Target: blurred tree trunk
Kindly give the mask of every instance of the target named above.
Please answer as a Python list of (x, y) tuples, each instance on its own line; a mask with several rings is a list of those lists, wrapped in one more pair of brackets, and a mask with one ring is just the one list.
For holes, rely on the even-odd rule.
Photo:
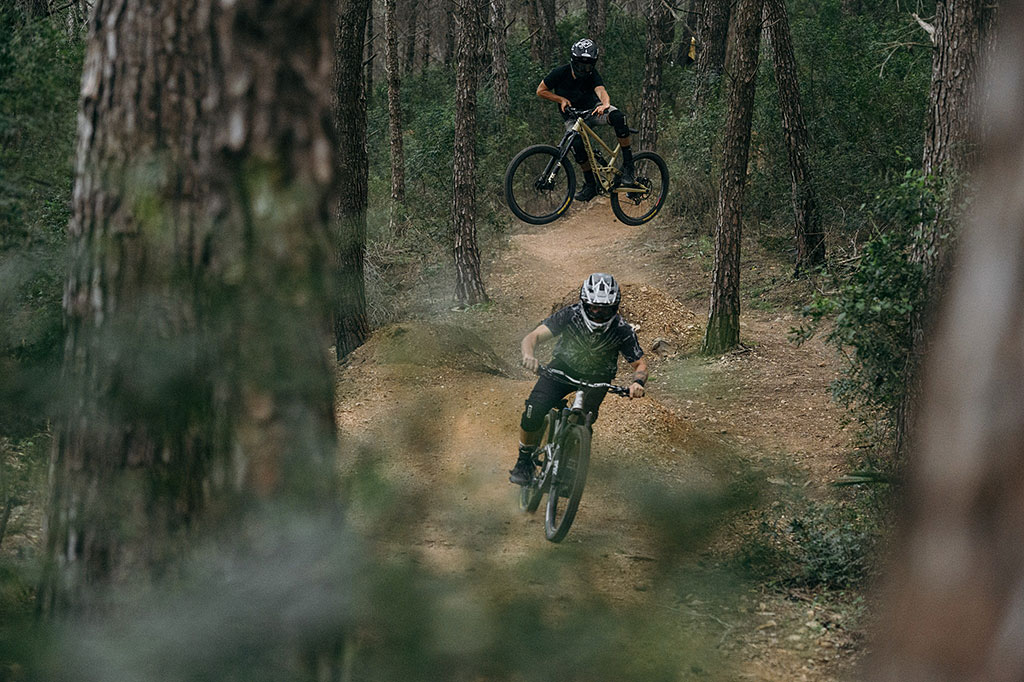
[(415, 62), (417, 51), (419, 0), (408, 0), (408, 5), (406, 9), (407, 23), (407, 28), (404, 65), (404, 73), (409, 74), (413, 73), (415, 69)]
[(587, 35), (598, 44), (599, 47), (603, 49), (603, 37), (607, 23), (607, 18), (608, 0), (586, 0), (587, 30)]
[(477, 87), (480, 73), (479, 64), (488, 9), (488, 0), (462, 0), (457, 4), (456, 21), (457, 51), (456, 68), (456, 103), (454, 165), (454, 184), (452, 214), (454, 244), (453, 249), (456, 272), (455, 299), (462, 305), (470, 305), (488, 300), (482, 282), (479, 253), (476, 238), (476, 169)]
[[(929, 301), (938, 300), (945, 288), (952, 251), (951, 213), (964, 197), (962, 191), (975, 157), (975, 145), (972, 134), (980, 50), (984, 44), (982, 30), (988, 23), (988, 15), (983, 11), (982, 0), (940, 0), (936, 7), (932, 72), (923, 156), (923, 173), (938, 178), (947, 194), (948, 210), (934, 220), (922, 224), (923, 242), (911, 256), (923, 266)], [(896, 445), (898, 460), (903, 460), (915, 417), (915, 406), (919, 391), (917, 372), (928, 345), (929, 311), (920, 311), (911, 318), (912, 350), (908, 362), (906, 391), (897, 410)]]
[(545, 66), (549, 67), (554, 65), (558, 60), (558, 40), (556, 28), (556, 9), (555, 0), (536, 0), (540, 25), (541, 58)]
[(741, 216), (748, 160), (762, 18), (762, 0), (739, 0), (737, 4), (734, 56), (728, 76), (728, 111), (724, 132), (724, 147), (719, 194), (709, 320), (701, 349), (704, 354), (722, 353), (738, 345), (740, 305), (739, 294), (741, 228)]
[(456, 6), (454, 0), (447, 0), (444, 15), (445, 19), (444, 46), (444, 52), (443, 63), (445, 67), (450, 67), (455, 56), (455, 16)]
[(509, 116), (510, 106), (509, 91), (506, 24), (506, 0), (490, 0), (491, 18), (492, 51), (493, 55), (492, 70), (495, 109), (500, 119)]
[(1020, 538), (1024, 536), (1024, 411), (1024, 196), (1018, 189), (1024, 180), (1024, 113), (1019, 105), (1024, 97), (1024, 45), (1016, 38), (1024, 32), (1024, 9), (1019, 2), (1000, 6), (1000, 39), (984, 119), (986, 125), (975, 185), (977, 189), (954, 259), (948, 293), (939, 310), (934, 341), (924, 361), (922, 400), (917, 428), (911, 435), (910, 458), (899, 533), (891, 544), (895, 554), (877, 603), (884, 606), (877, 624), (866, 679), (876, 682), (904, 680), (1014, 682), (1024, 679), (1024, 554)]
[(186, 548), (192, 531), (264, 500), (316, 508), (333, 499), (336, 447), (331, 375), (323, 352), (329, 337), (330, 215), (337, 180), (330, 98), (335, 3), (325, 0), (282, 1), (272, 6), (252, 0), (227, 4), (204, 0), (118, 2), (98, 0), (93, 11), (83, 70), (72, 219), (69, 226), (70, 262), (64, 300), (66, 331), (62, 394), (68, 398), (55, 429), (45, 547), (47, 566), (38, 596), (42, 612), (99, 610), (102, 588), (155, 577)]
[(364, 56), (365, 62), (365, 87), (367, 101), (372, 100), (373, 96), (374, 78), (374, 66), (376, 62), (374, 23), (373, 0), (368, 3), (367, 10), (367, 14), (365, 40), (366, 48)]
[(717, 91), (717, 85), (725, 66), (726, 47), (729, 29), (730, 9), (730, 0), (702, 0), (702, 11), (697, 20), (696, 61), (696, 82), (693, 101), (693, 111), (696, 116), (704, 109), (713, 91)]
[(788, 153), (795, 224), (796, 260), (795, 272), (797, 276), (825, 262), (825, 245), (824, 234), (820, 223), (808, 159), (808, 135), (801, 104), (796, 63), (784, 0), (764, 0), (767, 35), (772, 47), (782, 123)]
[(640, 126), (640, 149), (656, 151), (657, 139), (657, 119), (661, 101), (661, 87), (663, 64), (671, 47), (674, 24), (672, 13), (663, 0), (649, 0), (646, 15), (645, 75), (642, 88)]
[(400, 94), (400, 66), (399, 62), (396, 19), (396, 0), (384, 0), (385, 20), (385, 57), (388, 87), (388, 99), (391, 167), (391, 201), (389, 209), (389, 224), (392, 229), (396, 229), (400, 219), (399, 213), (405, 201), (404, 156), (401, 103)]
[(433, 9), (431, 0), (424, 0), (422, 25), (423, 23), (423, 36), (420, 42), (420, 54), (419, 61), (421, 71), (430, 67), (433, 32)]
[(363, 37), (370, 0), (337, 0), (336, 62), (334, 72), (334, 106), (339, 162), (338, 170), (345, 183), (345, 190), (338, 195), (336, 247), (339, 271), (336, 296), (337, 304), (334, 319), (336, 357), (339, 361), (364, 343), (369, 333), (364, 278), (364, 257), (366, 242), (366, 217), (368, 202), (367, 118), (365, 91), (362, 80)]

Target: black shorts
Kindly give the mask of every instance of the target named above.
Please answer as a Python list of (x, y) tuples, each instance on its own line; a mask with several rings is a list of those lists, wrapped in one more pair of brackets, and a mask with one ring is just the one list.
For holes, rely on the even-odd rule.
[[(563, 405), (565, 396), (576, 391), (576, 387), (565, 382), (546, 375), (541, 374), (525, 403), (525, 408), (521, 420), (521, 428), (529, 434), (538, 431), (542, 428), (544, 416), (554, 407)], [(592, 423), (597, 420), (600, 406), (607, 392), (606, 388), (600, 389), (584, 389), (583, 411), (592, 413)], [(552, 362), (552, 367), (563, 371), (570, 376), (575, 375), (571, 369)], [(607, 382), (611, 379), (599, 379), (595, 383)]]

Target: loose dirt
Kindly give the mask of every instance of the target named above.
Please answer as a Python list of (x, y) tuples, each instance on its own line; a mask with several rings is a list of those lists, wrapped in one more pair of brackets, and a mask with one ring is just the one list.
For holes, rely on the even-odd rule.
[[(405, 557), (438, 573), (478, 579), (485, 574), (501, 586), (489, 597), (499, 604), (525, 592), (559, 596), (571, 610), (575, 601), (595, 597), (625, 614), (650, 614), (667, 646), (692, 645), (679, 679), (837, 680), (849, 677), (861, 649), (856, 610), (848, 597), (788, 589), (738, 577), (728, 562), (755, 527), (752, 510), (770, 510), (773, 498), (794, 493), (824, 498), (832, 494), (829, 483), (843, 473), (852, 440), (826, 390), (837, 369), (834, 354), (815, 340), (796, 348), (787, 337), (799, 320), (791, 308), (748, 295), (743, 302), (740, 350), (710, 359), (697, 355), (706, 316), (706, 300), (693, 292), (707, 289), (709, 258), (688, 247), (683, 229), (662, 218), (639, 229), (616, 223), (605, 199), (597, 199), (550, 226), (519, 225), (485, 275), (491, 305), (444, 311), (428, 320), (409, 321), (380, 330), (339, 369), (337, 419), (351, 455), (341, 466), (350, 469), (370, 465), (394, 490), (394, 508), (382, 511), (369, 502), (355, 510), (382, 555)], [(520, 411), (535, 378), (517, 367), (520, 339), (562, 302), (572, 301), (584, 277), (594, 271), (610, 272), (624, 285), (623, 315), (635, 326), (652, 368), (648, 397), (633, 401), (608, 396), (595, 429), (592, 470), (575, 524), (562, 545), (549, 544), (543, 536), (543, 508), (534, 516), (517, 510), (518, 489), (506, 480), (515, 457)], [(750, 266), (786, 281), (789, 266), (759, 252), (745, 257), (743, 278), (751, 279)], [(537, 576), (536, 566), (555, 559), (554, 572)], [(620, 384), (629, 376), (622, 362)]]

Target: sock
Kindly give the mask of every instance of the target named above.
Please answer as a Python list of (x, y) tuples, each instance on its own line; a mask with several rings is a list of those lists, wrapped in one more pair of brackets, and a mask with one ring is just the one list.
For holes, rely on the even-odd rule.
[(584, 178), (585, 184), (592, 185), (596, 185), (596, 178), (593, 171), (584, 171)]

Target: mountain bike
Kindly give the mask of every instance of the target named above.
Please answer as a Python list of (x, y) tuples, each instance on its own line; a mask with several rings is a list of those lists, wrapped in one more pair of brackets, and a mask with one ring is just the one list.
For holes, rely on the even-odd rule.
[(536, 511), (544, 494), (548, 494), (545, 518), (545, 533), (548, 540), (557, 543), (565, 537), (576, 515), (586, 480), (590, 458), (592, 413), (583, 413), (584, 388), (607, 388), (610, 393), (622, 396), (629, 396), (629, 388), (605, 383), (588, 383), (575, 379), (556, 369), (541, 365), (539, 372), (578, 387), (571, 407), (553, 408), (545, 417), (541, 441), (533, 453), (534, 473), (529, 484), (521, 488), (519, 504), (523, 511), (532, 512)]
[(585, 123), (591, 111), (567, 107), (565, 112), (576, 121), (566, 132), (558, 146), (538, 144), (523, 149), (510, 162), (505, 175), (505, 198), (512, 212), (521, 220), (537, 225), (550, 223), (564, 214), (573, 201), (576, 190), (576, 175), (569, 155), (574, 141), (580, 138), (596, 178), (598, 194), (609, 194), (613, 212), (620, 221), (631, 226), (642, 225), (656, 216), (663, 206), (668, 191), (669, 177), (667, 166), (662, 158), (654, 152), (642, 151), (634, 154), (635, 181), (633, 185), (621, 185), (622, 172), (617, 166), (622, 150), (618, 143), (613, 150)]

